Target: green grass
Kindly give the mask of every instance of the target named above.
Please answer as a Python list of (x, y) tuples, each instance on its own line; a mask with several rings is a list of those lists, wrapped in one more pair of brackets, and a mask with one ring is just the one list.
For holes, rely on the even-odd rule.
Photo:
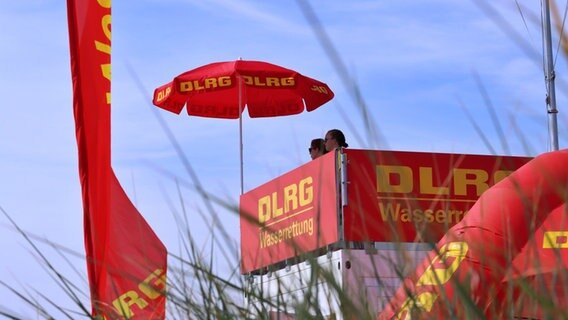
[[(318, 255), (314, 253), (304, 253), (302, 262), (290, 266), (290, 271), (301, 266), (311, 266), (311, 271), (303, 280), (308, 289), (297, 299), (288, 300), (281, 298), (267, 299), (266, 294), (257, 286), (252, 286), (249, 279), (241, 276), (235, 241), (219, 221), (214, 208), (220, 206), (230, 210), (237, 216), (237, 204), (220, 199), (209, 193), (201, 184), (197, 175), (166, 125), (162, 120), (163, 127), (177, 150), (180, 158), (184, 164), (191, 184), (203, 200), (211, 219), (210, 230), (213, 240), (207, 248), (201, 247), (191, 235), (190, 219), (186, 211), (173, 214), (179, 226), (180, 246), (182, 251), (169, 253), (167, 304), (168, 319), (269, 319), (268, 310), (280, 311), (283, 318), (286, 312), (292, 312), (300, 319), (329, 319), (330, 315), (321, 311), (321, 303), (317, 301), (319, 284), (325, 284), (327, 302), (340, 304), (339, 316), (344, 319), (375, 319), (377, 315), (369, 310), (370, 301), (366, 301), (364, 296), (353, 296), (346, 292), (332, 271), (318, 264)], [(13, 227), (25, 241), (31, 253), (38, 258), (47, 273), (60, 288), (62, 292), (38, 292), (34, 290), (16, 288), (4, 282), (0, 283), (23, 302), (40, 319), (70, 319), (91, 318), (88, 288), (85, 283), (74, 283), (70, 275), (64, 274), (44, 254), (42, 245), (47, 245), (60, 254), (61, 259), (73, 267), (75, 263), (71, 260), (84, 259), (84, 255), (53, 244), (46, 240), (34, 236), (21, 229), (8, 213), (1, 211), (11, 221)], [(543, 291), (537, 290), (539, 278), (511, 281), (508, 285), (509, 289), (517, 288), (518, 296), (513, 296), (510, 290), (491, 306), (489, 314), (496, 318), (514, 318), (516, 308), (524, 307), (541, 310), (544, 319), (568, 318), (568, 311), (558, 308), (553, 294), (545, 286)], [(364, 123), (364, 132), (358, 132), (357, 136), (366, 137), (370, 146), (384, 140), (379, 129), (368, 114), (369, 110), (361, 94), (353, 84), (349, 72), (307, 2), (299, 1), (306, 18), (314, 28), (322, 45), (350, 93)], [(471, 298), (470, 288), (464, 282), (454, 281), (453, 286), (459, 301), (449, 301), (446, 296), (441, 298), (452, 314), (457, 308), (467, 311), (464, 318), (479, 319), (484, 312)], [(567, 273), (563, 268), (549, 274), (560, 287), (568, 288)], [(415, 269), (402, 266), (395, 261), (391, 261), (392, 266), (401, 281)], [(21, 315), (4, 306), (0, 310), (0, 315), (10, 319), (22, 319)], [(501, 132), (497, 118), (493, 115), (491, 106), (481, 82), (479, 80), (481, 95), (485, 97), (495, 127)], [(220, 274), (215, 267), (219, 263), (233, 267), (230, 271)], [(289, 282), (279, 282), (278, 289), (283, 294), (289, 291)], [(245, 306), (243, 300), (245, 296), (258, 301), (254, 306)], [(490, 150), (494, 149), (480, 130), (476, 130)], [(186, 205), (180, 187), (178, 199), (183, 209)], [(399, 250), (400, 259), (404, 259), (406, 254), (403, 250)], [(505, 149), (507, 137), (500, 135)], [(70, 303), (74, 307), (70, 309), (61, 307)], [(418, 307), (417, 316), (424, 316)], [(377, 267), (375, 271), (378, 280), (380, 275)], [(477, 128), (475, 120), (470, 116), (473, 125)], [(267, 271), (275, 274), (277, 270)], [(527, 145), (527, 151), (533, 150)], [(76, 271), (80, 276), (84, 272)], [(320, 261), (326, 257), (325, 252)]]

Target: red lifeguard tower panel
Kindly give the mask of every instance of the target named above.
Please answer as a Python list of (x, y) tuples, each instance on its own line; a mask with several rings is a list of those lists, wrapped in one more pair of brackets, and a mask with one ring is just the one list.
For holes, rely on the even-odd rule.
[[(242, 259), (241, 270), (253, 295), (245, 296), (245, 303), (253, 310), (280, 317), (294, 317), (297, 305), (309, 295), (316, 299), (319, 311), (325, 316), (341, 319), (344, 297), (338, 296), (338, 290), (345, 294), (355, 303), (352, 307), (374, 316), (381, 311), (399, 287), (403, 278), (411, 272), (449, 228), (461, 221), (482, 193), (531, 159), (524, 157), (343, 149), (311, 161), (242, 195), (240, 201), (241, 252)], [(333, 282), (314, 279), (315, 270), (323, 270)]]

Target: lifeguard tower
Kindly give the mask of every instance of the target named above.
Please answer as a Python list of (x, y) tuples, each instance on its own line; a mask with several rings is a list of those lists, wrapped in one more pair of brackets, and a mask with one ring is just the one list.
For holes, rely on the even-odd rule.
[(460, 221), (484, 191), (530, 160), (524, 157), (343, 149), (322, 156), (243, 194), (240, 199), (241, 252), (242, 256), (241, 271), (248, 287), (245, 303), (253, 316), (268, 316), (272, 319), (293, 319), (307, 313), (326, 319), (344, 319), (344, 315), (373, 317), (384, 308), (403, 280), (428, 253), (448, 229)]

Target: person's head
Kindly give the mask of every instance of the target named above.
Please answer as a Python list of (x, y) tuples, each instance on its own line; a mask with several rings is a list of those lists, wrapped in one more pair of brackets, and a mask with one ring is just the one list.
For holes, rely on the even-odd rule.
[(320, 138), (318, 138), (312, 140), (310, 146), (308, 150), (310, 154), (312, 160), (317, 158), (327, 152), (324, 145), (324, 140)]
[(331, 151), (339, 147), (345, 148), (348, 147), (344, 134), (338, 129), (332, 129), (327, 132), (324, 140), (325, 148), (327, 151)]

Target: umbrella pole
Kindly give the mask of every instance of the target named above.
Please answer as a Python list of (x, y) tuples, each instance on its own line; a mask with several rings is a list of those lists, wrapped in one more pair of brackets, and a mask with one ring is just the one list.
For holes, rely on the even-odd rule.
[(243, 170), (244, 172), (243, 157), (243, 146), (242, 123), (242, 116), (243, 112), (242, 99), (242, 83), (240, 75), (237, 75), (238, 89), (238, 93), (239, 115), (239, 136), (240, 158), (240, 184), (241, 182), (240, 189), (241, 196), (244, 192), (244, 175)]

